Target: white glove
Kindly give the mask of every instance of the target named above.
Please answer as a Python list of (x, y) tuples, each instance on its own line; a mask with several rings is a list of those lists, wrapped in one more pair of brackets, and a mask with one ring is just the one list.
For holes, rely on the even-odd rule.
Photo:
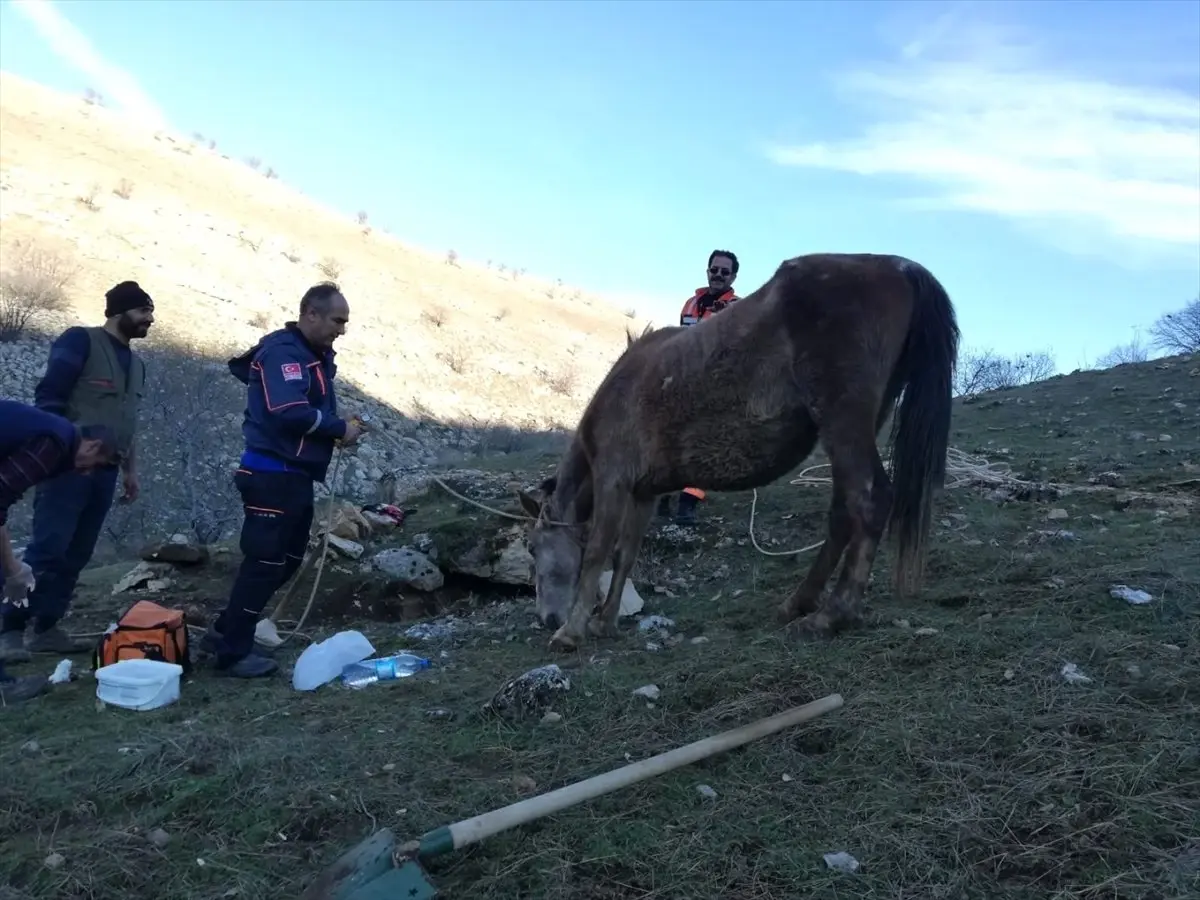
[(4, 598), (15, 607), (25, 607), (28, 603), (28, 595), (36, 588), (36, 581), (31, 567), (22, 561), (17, 572), (4, 581)]

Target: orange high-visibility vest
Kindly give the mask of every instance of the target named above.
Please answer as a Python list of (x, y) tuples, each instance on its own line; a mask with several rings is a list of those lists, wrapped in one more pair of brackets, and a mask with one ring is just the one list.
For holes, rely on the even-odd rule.
[[(686, 301), (681, 311), (680, 322), (681, 326), (691, 326), (710, 317), (720, 310), (715, 310), (710, 306), (701, 311), (699, 303), (700, 299), (708, 294), (708, 288), (700, 288), (695, 291), (694, 295)], [(726, 305), (739, 299), (731, 288), (716, 298), (716, 302)]]
[[(715, 302), (723, 304), (718, 310), (710, 306), (701, 311), (699, 302), (701, 298), (708, 294), (708, 288), (699, 288), (685, 303), (681, 312), (680, 321), (681, 326), (691, 326), (710, 317), (727, 305), (739, 299), (731, 288), (717, 297)], [(706, 499), (706, 494), (702, 489), (694, 487), (685, 487), (682, 492), (691, 495), (702, 501)]]

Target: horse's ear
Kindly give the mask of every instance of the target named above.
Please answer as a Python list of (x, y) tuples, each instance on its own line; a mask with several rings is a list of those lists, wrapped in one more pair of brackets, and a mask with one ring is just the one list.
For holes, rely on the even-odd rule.
[(526, 514), (534, 518), (539, 518), (541, 511), (541, 502), (522, 489), (517, 491), (520, 503)]

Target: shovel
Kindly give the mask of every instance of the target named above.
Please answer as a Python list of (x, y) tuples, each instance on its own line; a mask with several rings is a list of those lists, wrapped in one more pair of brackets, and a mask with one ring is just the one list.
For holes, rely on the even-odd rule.
[(462, 848), (503, 831), (794, 726), (841, 707), (844, 699), (836, 693), (818, 700), (582, 781), (428, 832), (418, 840), (397, 847), (395, 835), (388, 829), (381, 829), (341, 856), (305, 890), (298, 900), (430, 900), (438, 895), (421, 864), (425, 860)]

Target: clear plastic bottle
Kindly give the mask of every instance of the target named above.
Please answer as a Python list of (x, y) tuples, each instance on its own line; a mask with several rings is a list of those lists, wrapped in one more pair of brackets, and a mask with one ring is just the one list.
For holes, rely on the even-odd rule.
[(407, 652), (403, 652), (384, 657), (364, 660), (346, 666), (342, 673), (342, 682), (349, 687), (359, 689), (376, 682), (394, 680), (411, 676), (430, 666), (429, 660)]

